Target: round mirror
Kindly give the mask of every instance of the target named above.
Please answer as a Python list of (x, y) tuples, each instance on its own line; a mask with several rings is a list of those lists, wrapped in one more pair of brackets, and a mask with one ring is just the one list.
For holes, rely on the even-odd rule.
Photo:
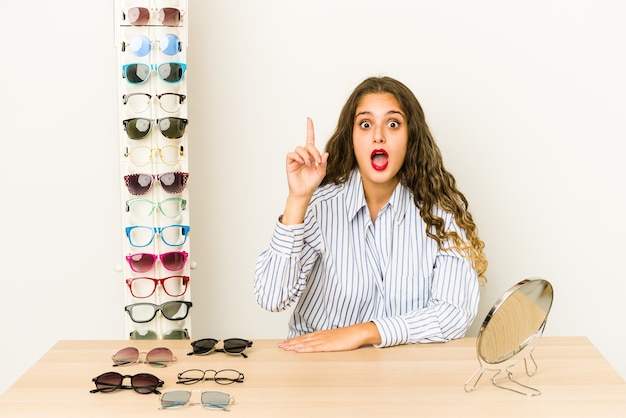
[(507, 291), (494, 305), (486, 317), (478, 334), (477, 341), (477, 352), (480, 359), (489, 364), (497, 364), (508, 360), (524, 349), (536, 336), (542, 334), (553, 300), (553, 288), (548, 281), (541, 279), (528, 279), (520, 282)]

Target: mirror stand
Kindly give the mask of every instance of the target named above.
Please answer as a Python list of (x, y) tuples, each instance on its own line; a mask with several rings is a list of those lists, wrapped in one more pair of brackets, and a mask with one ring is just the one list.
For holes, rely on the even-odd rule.
[[(490, 380), (494, 386), (528, 396), (537, 396), (541, 394), (539, 390), (530, 386), (521, 383), (513, 378), (513, 372), (510, 370), (523, 361), (525, 372), (528, 377), (532, 377), (537, 371), (538, 367), (533, 355), (534, 350), (538, 344), (545, 327), (545, 321), (540, 329), (529, 339), (534, 341), (533, 345), (528, 344), (523, 350), (519, 352), (513, 357), (511, 362), (504, 368), (493, 368), (486, 365), (479, 359), (480, 366), (465, 383), (464, 388), (466, 392), (471, 392), (475, 390), (478, 383), (482, 376), (487, 372), (494, 372)], [(504, 373), (504, 377), (500, 375)]]

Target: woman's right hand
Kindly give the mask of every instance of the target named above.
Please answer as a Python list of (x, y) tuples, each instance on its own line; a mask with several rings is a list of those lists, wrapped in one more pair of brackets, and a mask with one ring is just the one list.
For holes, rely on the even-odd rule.
[(297, 199), (305, 199), (309, 200), (325, 176), (328, 156), (327, 152), (322, 154), (315, 146), (315, 138), (313, 122), (310, 118), (307, 118), (307, 134), (305, 146), (298, 146), (294, 151), (287, 154), (286, 161), (286, 169), (288, 181), (290, 198)]
[(307, 137), (305, 147), (299, 146), (293, 151), (287, 154), (286, 161), (286, 167), (289, 189), (289, 193), (286, 204), (285, 209), (281, 218), (281, 222), (286, 225), (301, 224), (304, 220), (308, 205), (313, 194), (323, 179), (326, 173), (328, 154), (326, 151), (322, 155), (315, 146), (315, 139), (313, 123), (311, 119), (307, 117)]

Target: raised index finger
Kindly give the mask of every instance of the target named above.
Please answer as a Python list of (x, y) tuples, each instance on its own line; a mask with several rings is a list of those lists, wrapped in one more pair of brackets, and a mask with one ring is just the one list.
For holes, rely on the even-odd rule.
[(315, 145), (315, 140), (314, 127), (312, 119), (309, 117), (307, 117), (307, 130), (306, 145)]

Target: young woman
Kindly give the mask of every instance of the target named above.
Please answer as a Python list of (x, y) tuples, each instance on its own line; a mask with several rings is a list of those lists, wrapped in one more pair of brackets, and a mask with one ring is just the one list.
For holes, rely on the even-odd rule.
[(456, 186), (454, 177), (444, 168), (441, 154), (426, 124), (422, 108), (413, 93), (403, 83), (388, 77), (371, 77), (358, 85), (342, 109), (336, 130), (322, 154), (316, 147), (313, 124), (308, 118), (306, 144), (287, 154), (286, 167), (289, 191), (283, 215), (279, 217), (269, 246), (257, 259), (255, 293), (259, 305), (270, 311), (282, 311), (295, 305), (289, 324), (289, 338), (280, 344), (282, 349), (304, 352), (352, 350), (367, 344), (382, 347), (410, 343), (443, 342), (463, 336), (475, 317), (487, 262), (466, 199)]

